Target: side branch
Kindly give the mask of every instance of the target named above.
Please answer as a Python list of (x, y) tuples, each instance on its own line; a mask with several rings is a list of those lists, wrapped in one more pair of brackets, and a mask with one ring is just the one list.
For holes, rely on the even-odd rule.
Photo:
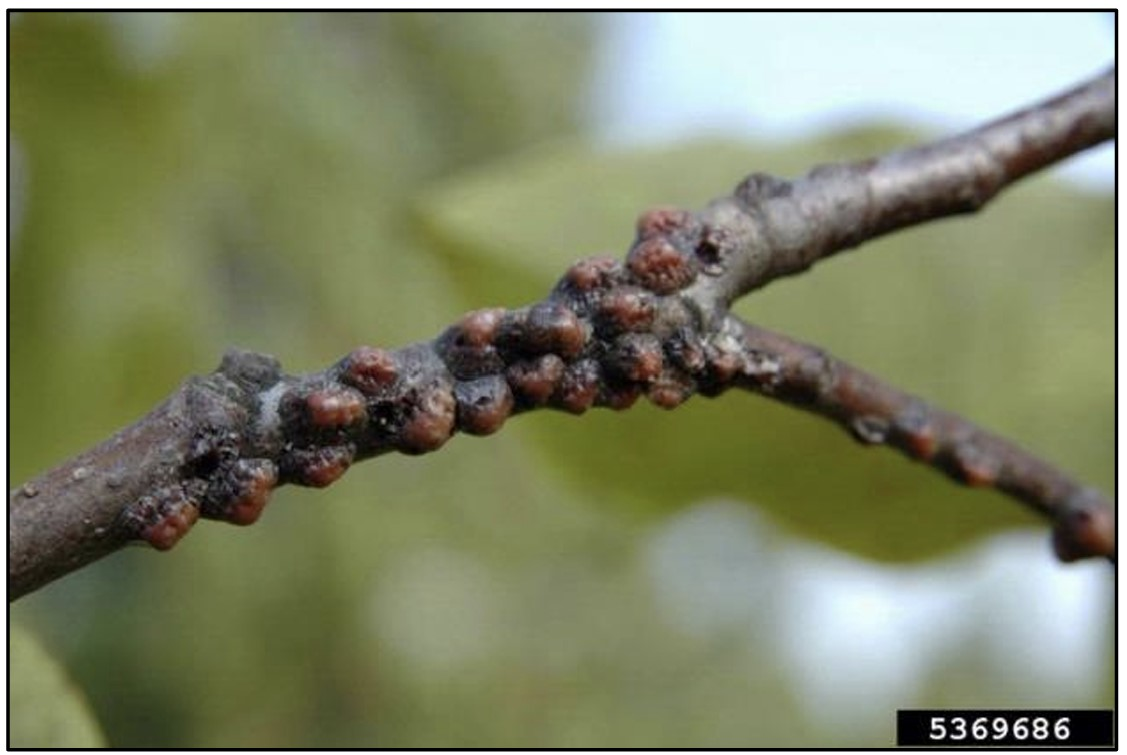
[(1112, 502), (1096, 489), (1081, 484), (1011, 442), (978, 427), (958, 415), (935, 408), (816, 348), (732, 317), (732, 329), (737, 331), (750, 360), (773, 364), (777, 369), (738, 379), (738, 386), (830, 418), (864, 444), (886, 444), (915, 459), (933, 466), (956, 481), (972, 487), (993, 487), (1027, 504), (1054, 524), (1054, 547), (1060, 560), (1071, 561), (1101, 553), (1115, 562), (1115, 520)]
[(1069, 93), (954, 139), (852, 165), (821, 168), (793, 184), (757, 174), (701, 212), (657, 208), (642, 215), (626, 261), (595, 257), (573, 264), (544, 301), (517, 310), (487, 309), (471, 312), (435, 339), (396, 350), (361, 347), (321, 372), (286, 376), (274, 358), (232, 350), (213, 374), (189, 380), (164, 404), (108, 441), (9, 492), (9, 600), (16, 599), (131, 542), (139, 540), (166, 551), (202, 517), (246, 525), (258, 519), (273, 488), (288, 483), (322, 488), (340, 477), (356, 461), (391, 452), (419, 454), (439, 449), (455, 432), (484, 436), (498, 431), (509, 416), (543, 407), (580, 414), (595, 406), (624, 410), (642, 396), (670, 410), (697, 393), (714, 397), (732, 386), (751, 389), (832, 417), (866, 443), (886, 442), (968, 484), (993, 485), (1054, 520), (1058, 555), (1065, 560), (1115, 553), (1114, 520), (1108, 500), (1009, 443), (903, 393), (814, 349), (739, 321), (727, 314), (731, 300), (779, 276), (801, 271), (820, 258), (896, 228), (979, 207), (1002, 188), (1024, 175), (1114, 135), (1114, 75), (1112, 71)]
[(779, 277), (800, 273), (818, 261), (885, 233), (934, 219), (976, 211), (1005, 188), (1025, 176), (1115, 136), (1116, 110), (1115, 68), (1088, 83), (959, 136), (851, 164), (834, 164), (817, 167), (804, 177), (790, 182), (757, 172), (739, 184), (733, 196), (716, 201), (700, 215), (711, 232), (704, 237), (702, 252), (710, 262), (698, 296), (715, 301), (716, 312), (723, 311), (735, 299)]

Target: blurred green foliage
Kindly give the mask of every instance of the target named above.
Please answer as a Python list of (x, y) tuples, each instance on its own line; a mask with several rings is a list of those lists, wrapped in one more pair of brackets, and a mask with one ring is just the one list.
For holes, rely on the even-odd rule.
[[(626, 251), (636, 213), (657, 202), (700, 206), (754, 168), (793, 175), (816, 163), (883, 151), (911, 139), (896, 129), (863, 130), (785, 149), (713, 143), (629, 155), (597, 153), (583, 143), (580, 125), (594, 30), (587, 16), (526, 14), (21, 14), (10, 20), (10, 101), (17, 207), (10, 254), (10, 472), (16, 482), (97, 441), (150, 408), (189, 374), (211, 371), (228, 345), (277, 354), (291, 372), (320, 368), (363, 342), (391, 346), (432, 337), (467, 308), (537, 300), (575, 257)], [(99, 563), (17, 603), (11, 613), (37, 629), (85, 691), (111, 745), (128, 747), (719, 746), (889, 743), (884, 728), (825, 736), (805, 716), (768, 644), (685, 633), (659, 611), (645, 555), (653, 530), (699, 499), (720, 494), (754, 502), (797, 533), (880, 560), (920, 559), (1028, 519), (1006, 500), (957, 488), (888, 452), (858, 449), (830, 425), (753, 397), (734, 395), (665, 413), (643, 406), (624, 414), (528, 415), (489, 439), (455, 438), (441, 453), (419, 458), (389, 457), (358, 466), (329, 490), (280, 489), (261, 524), (245, 530), (204, 522), (167, 557), (137, 547)], [(907, 388), (1012, 436), (1104, 489), (1112, 488), (1112, 199), (1082, 196), (1034, 178), (981, 216), (910, 231), (754, 295), (740, 310), (754, 320), (817, 343)], [(11, 715), (26, 709), (29, 690), (13, 676)]]

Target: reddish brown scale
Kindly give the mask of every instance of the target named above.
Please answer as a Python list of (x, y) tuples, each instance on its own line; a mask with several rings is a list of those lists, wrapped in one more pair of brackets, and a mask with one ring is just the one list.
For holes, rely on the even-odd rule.
[(649, 387), (646, 394), (651, 403), (663, 409), (673, 409), (685, 402), (693, 393), (693, 387), (689, 384), (682, 380), (667, 376), (658, 380)]
[(625, 287), (607, 292), (598, 304), (598, 322), (614, 333), (646, 330), (653, 324), (656, 311), (656, 303), (653, 295), (646, 291), (634, 288)]
[(587, 292), (613, 286), (622, 273), (622, 265), (618, 260), (610, 257), (598, 256), (581, 260), (572, 265), (566, 273), (562, 282), (574, 290), (581, 292)]
[(545, 404), (553, 394), (565, 371), (565, 364), (562, 359), (554, 354), (547, 354), (535, 359), (515, 362), (506, 369), (505, 377), (517, 398), (527, 405), (538, 406)]
[(454, 430), (456, 417), (456, 402), (453, 394), (447, 386), (436, 386), (421, 396), (412, 414), (403, 425), (397, 439), (397, 446), (402, 452), (410, 454), (419, 454), (438, 449), (449, 439)]
[(972, 445), (965, 443), (955, 448), (953, 457), (955, 468), (963, 482), (970, 487), (984, 487), (996, 484), (998, 471), (997, 465)]
[(1055, 553), (1062, 561), (1069, 562), (1097, 555), (1109, 556), (1115, 554), (1115, 519), (1111, 511), (1101, 507), (1092, 507), (1069, 512), (1058, 519), (1053, 532), (1053, 544)]
[(165, 551), (171, 549), (192, 527), (199, 518), (199, 509), (197, 503), (187, 495), (179, 485), (159, 489), (154, 495), (145, 496), (127, 511), (126, 519), (131, 529), (142, 539), (158, 550)]
[(657, 237), (643, 240), (636, 244), (630, 252), (627, 259), (627, 265), (630, 271), (646, 289), (662, 295), (671, 294), (684, 288), (693, 282), (698, 272), (698, 263), (695, 257), (684, 254), (665, 238)]
[(367, 395), (376, 394), (393, 383), (399, 375), (394, 355), (386, 350), (373, 347), (364, 346), (356, 349), (346, 358), (342, 376), (343, 381), (354, 386)]
[(600, 376), (598, 364), (594, 360), (584, 359), (567, 366), (563, 371), (552, 398), (552, 405), (574, 414), (582, 414), (595, 403), (599, 395), (599, 386)]
[(903, 436), (905, 445), (914, 458), (923, 461), (931, 460), (935, 455), (938, 449), (938, 441), (931, 426), (925, 426)]
[(607, 356), (604, 363), (609, 373), (628, 381), (638, 383), (650, 383), (660, 375), (663, 368), (664, 357), (660, 341), (651, 334), (626, 334), (617, 339), (612, 350)]
[(521, 329), (520, 347), (527, 352), (534, 354), (556, 353), (566, 359), (578, 355), (585, 345), (587, 335), (583, 324), (575, 313), (561, 302), (555, 301), (545, 301), (537, 304), (530, 308)]
[(240, 462), (241, 468), (239, 491), (225, 508), (221, 518), (230, 523), (242, 526), (250, 525), (258, 520), (269, 500), (270, 494), (277, 483), (278, 476), (276, 466), (268, 460), (244, 461)]
[(503, 318), (506, 311), (500, 308), (488, 308), (474, 311), (467, 314), (457, 324), (462, 345), (480, 347), (491, 344), (495, 337), (497, 329)]
[(727, 351), (716, 351), (708, 361), (709, 374), (715, 381), (723, 385), (730, 383), (743, 369), (743, 360), (738, 353)]
[(690, 374), (697, 374), (705, 369), (707, 362), (704, 349), (697, 338), (687, 331), (679, 331), (666, 341), (666, 350), (671, 362)]
[(648, 210), (638, 217), (636, 224), (638, 239), (646, 239), (658, 236), (668, 235), (689, 225), (692, 219), (691, 213), (682, 209), (674, 207), (658, 207)]
[(310, 393), (306, 399), (310, 422), (317, 427), (324, 428), (348, 426), (361, 421), (366, 415), (365, 399), (358, 391), (344, 387), (332, 386)]
[(643, 388), (638, 385), (612, 386), (601, 386), (598, 401), (599, 405), (615, 410), (624, 410), (630, 408), (642, 394)]
[(457, 404), (457, 426), (463, 431), (469, 434), (482, 436), (492, 434), (501, 428), (507, 418), (511, 415), (514, 404), (513, 394), (505, 380), (499, 376), (489, 376), (474, 380), (460, 382), (455, 385), (454, 393)]
[(156, 522), (145, 529), (140, 535), (155, 548), (162, 551), (166, 551), (172, 548), (192, 527), (199, 518), (199, 509), (190, 502), (184, 502), (167, 513)]
[(348, 445), (306, 449), (295, 449), (290, 451), (285, 462), (286, 466), (294, 471), (297, 483), (305, 486), (321, 488), (330, 485), (342, 476), (350, 466), (354, 456), (354, 449)]

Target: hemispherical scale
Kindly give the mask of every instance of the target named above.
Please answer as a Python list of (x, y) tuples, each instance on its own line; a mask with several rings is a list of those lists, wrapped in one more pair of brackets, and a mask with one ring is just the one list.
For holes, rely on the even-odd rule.
[(613, 334), (622, 332), (646, 330), (653, 324), (656, 312), (656, 299), (650, 292), (632, 287), (621, 287), (607, 292), (598, 303), (597, 322), (601, 329)]
[(534, 305), (523, 313), (513, 313), (507, 318), (500, 336), (507, 347), (532, 355), (554, 353), (566, 359), (573, 358), (581, 352), (586, 342), (587, 334), (583, 323), (573, 311), (560, 301), (549, 300)]
[(457, 426), (464, 432), (474, 435), (489, 435), (499, 430), (512, 411), (514, 403), (513, 395), (506, 381), (501, 376), (489, 376), (469, 381), (462, 381), (455, 384), (454, 393), (457, 404)]
[(345, 358), (341, 370), (341, 380), (357, 388), (367, 395), (377, 394), (392, 385), (398, 376), (398, 370), (394, 354), (386, 350), (373, 347), (364, 346), (356, 349)]
[(595, 256), (578, 261), (570, 267), (557, 287), (559, 289), (568, 289), (581, 293), (612, 287), (618, 281), (622, 274), (622, 265), (617, 259), (606, 256)]
[(582, 414), (595, 403), (599, 395), (600, 383), (600, 371), (598, 363), (592, 359), (581, 359), (565, 367), (551, 398), (552, 405), (573, 414)]
[(604, 365), (612, 375), (634, 383), (650, 383), (659, 376), (662, 370), (664, 361), (662, 346), (658, 338), (651, 334), (641, 334), (629, 333), (618, 337), (604, 360)]
[(1113, 554), (1115, 550), (1116, 523), (1114, 515), (1108, 510), (1100, 506), (1082, 508), (1065, 513), (1059, 517), (1053, 532), (1053, 544), (1056, 554), (1062, 561), (1069, 562), (1095, 554)]
[(657, 236), (669, 235), (685, 228), (692, 223), (693, 217), (688, 211), (674, 207), (657, 207), (649, 210), (640, 215), (635, 223), (638, 239), (648, 239)]
[(333, 385), (312, 392), (305, 399), (309, 420), (317, 428), (328, 428), (348, 426), (363, 420), (367, 414), (363, 395), (356, 390), (346, 387)]
[(140, 499), (123, 514), (126, 525), (139, 538), (147, 542), (153, 547), (162, 551), (170, 550), (192, 527), (199, 518), (199, 509), (195, 501), (188, 497), (180, 485), (170, 485)]
[(500, 308), (488, 308), (474, 311), (465, 315), (455, 327), (462, 345), (481, 347), (492, 343), (496, 334), (497, 329), (507, 311)]
[(494, 345), (497, 331), (505, 317), (506, 310), (498, 308), (478, 310), (467, 314), (456, 324), (447, 329), (435, 344), (436, 350), (452, 374), (459, 379), (471, 379), (498, 372), (504, 365)]
[(664, 375), (647, 388), (647, 397), (654, 405), (667, 410), (676, 408), (693, 395), (694, 387), (689, 379), (682, 377), (678, 378), (668, 375)]
[(633, 247), (627, 258), (627, 265), (630, 271), (643, 286), (653, 292), (664, 295), (676, 292), (691, 284), (696, 277), (698, 270), (698, 264), (696, 258), (682, 252), (667, 239), (661, 236), (642, 240)]
[(400, 429), (398, 435), (395, 439), (397, 449), (408, 454), (419, 454), (438, 449), (448, 440), (454, 431), (456, 416), (456, 400), (449, 386), (440, 384), (430, 387), (417, 397), (415, 405), (410, 408), (410, 414)]
[(350, 444), (302, 449), (291, 449), (283, 455), (282, 464), (287, 477), (298, 484), (309, 487), (326, 487), (341, 477), (347, 470), (351, 464), (355, 454), (355, 448)]
[(211, 517), (242, 526), (249, 525), (258, 520), (268, 501), (270, 495), (278, 480), (278, 471), (274, 463), (267, 459), (241, 459), (225, 472), (227, 479), (225, 488), (232, 491), (229, 498), (215, 507), (219, 513)]
[(513, 392), (523, 405), (538, 406), (545, 404), (552, 395), (565, 370), (565, 364), (562, 359), (554, 354), (546, 354), (532, 360), (522, 360), (514, 363), (506, 369), (505, 376)]

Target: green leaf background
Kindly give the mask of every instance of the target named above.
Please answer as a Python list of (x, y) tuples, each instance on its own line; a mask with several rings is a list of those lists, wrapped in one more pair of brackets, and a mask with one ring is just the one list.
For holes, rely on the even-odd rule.
[[(700, 207), (754, 169), (795, 176), (816, 163), (881, 153), (924, 137), (890, 126), (861, 128), (798, 144), (697, 143), (623, 154), (590, 147), (580, 127), (594, 23), (588, 16), (530, 14), (21, 14), (10, 21), (10, 98), (15, 212), (10, 255), (10, 474), (15, 484), (133, 421), (190, 374), (209, 372), (229, 345), (273, 353), (293, 372), (320, 368), (362, 343), (395, 346), (432, 337), (469, 307), (523, 304), (542, 297), (570, 262), (591, 253), (625, 253), (636, 214), (654, 203)], [(964, 491), (888, 451), (860, 448), (829, 424), (755, 397), (731, 394), (664, 413), (647, 406), (575, 417), (545, 413), (523, 417), (488, 439), (461, 437), (426, 458), (386, 457), (358, 466), (327, 491), (282, 488), (261, 523), (247, 530), (204, 522), (168, 556), (130, 548), (15, 604), (11, 616), (35, 629), (84, 691), (110, 745), (123, 747), (790, 746), (890, 744), (887, 728), (830, 734), (810, 723), (768, 644), (684, 632), (663, 614), (644, 560), (652, 536), (700, 501), (720, 496), (767, 515), (766, 575), (776, 554), (812, 541), (869, 560), (903, 563), (952, 553), (985, 535), (1037, 523), (998, 495)], [(940, 405), (965, 413), (1108, 491), (1113, 488), (1113, 204), (1037, 176), (981, 214), (898, 234), (750, 296), (739, 311), (754, 321), (813, 342)], [(51, 746), (63, 728), (37, 729), (31, 694), (52, 672), (32, 670), (13, 678), (9, 713), (28, 746)], [(963, 672), (928, 670), (937, 697), (984, 685), (969, 659)], [(1064, 701), (1093, 706), (1111, 694), (1103, 682)]]

